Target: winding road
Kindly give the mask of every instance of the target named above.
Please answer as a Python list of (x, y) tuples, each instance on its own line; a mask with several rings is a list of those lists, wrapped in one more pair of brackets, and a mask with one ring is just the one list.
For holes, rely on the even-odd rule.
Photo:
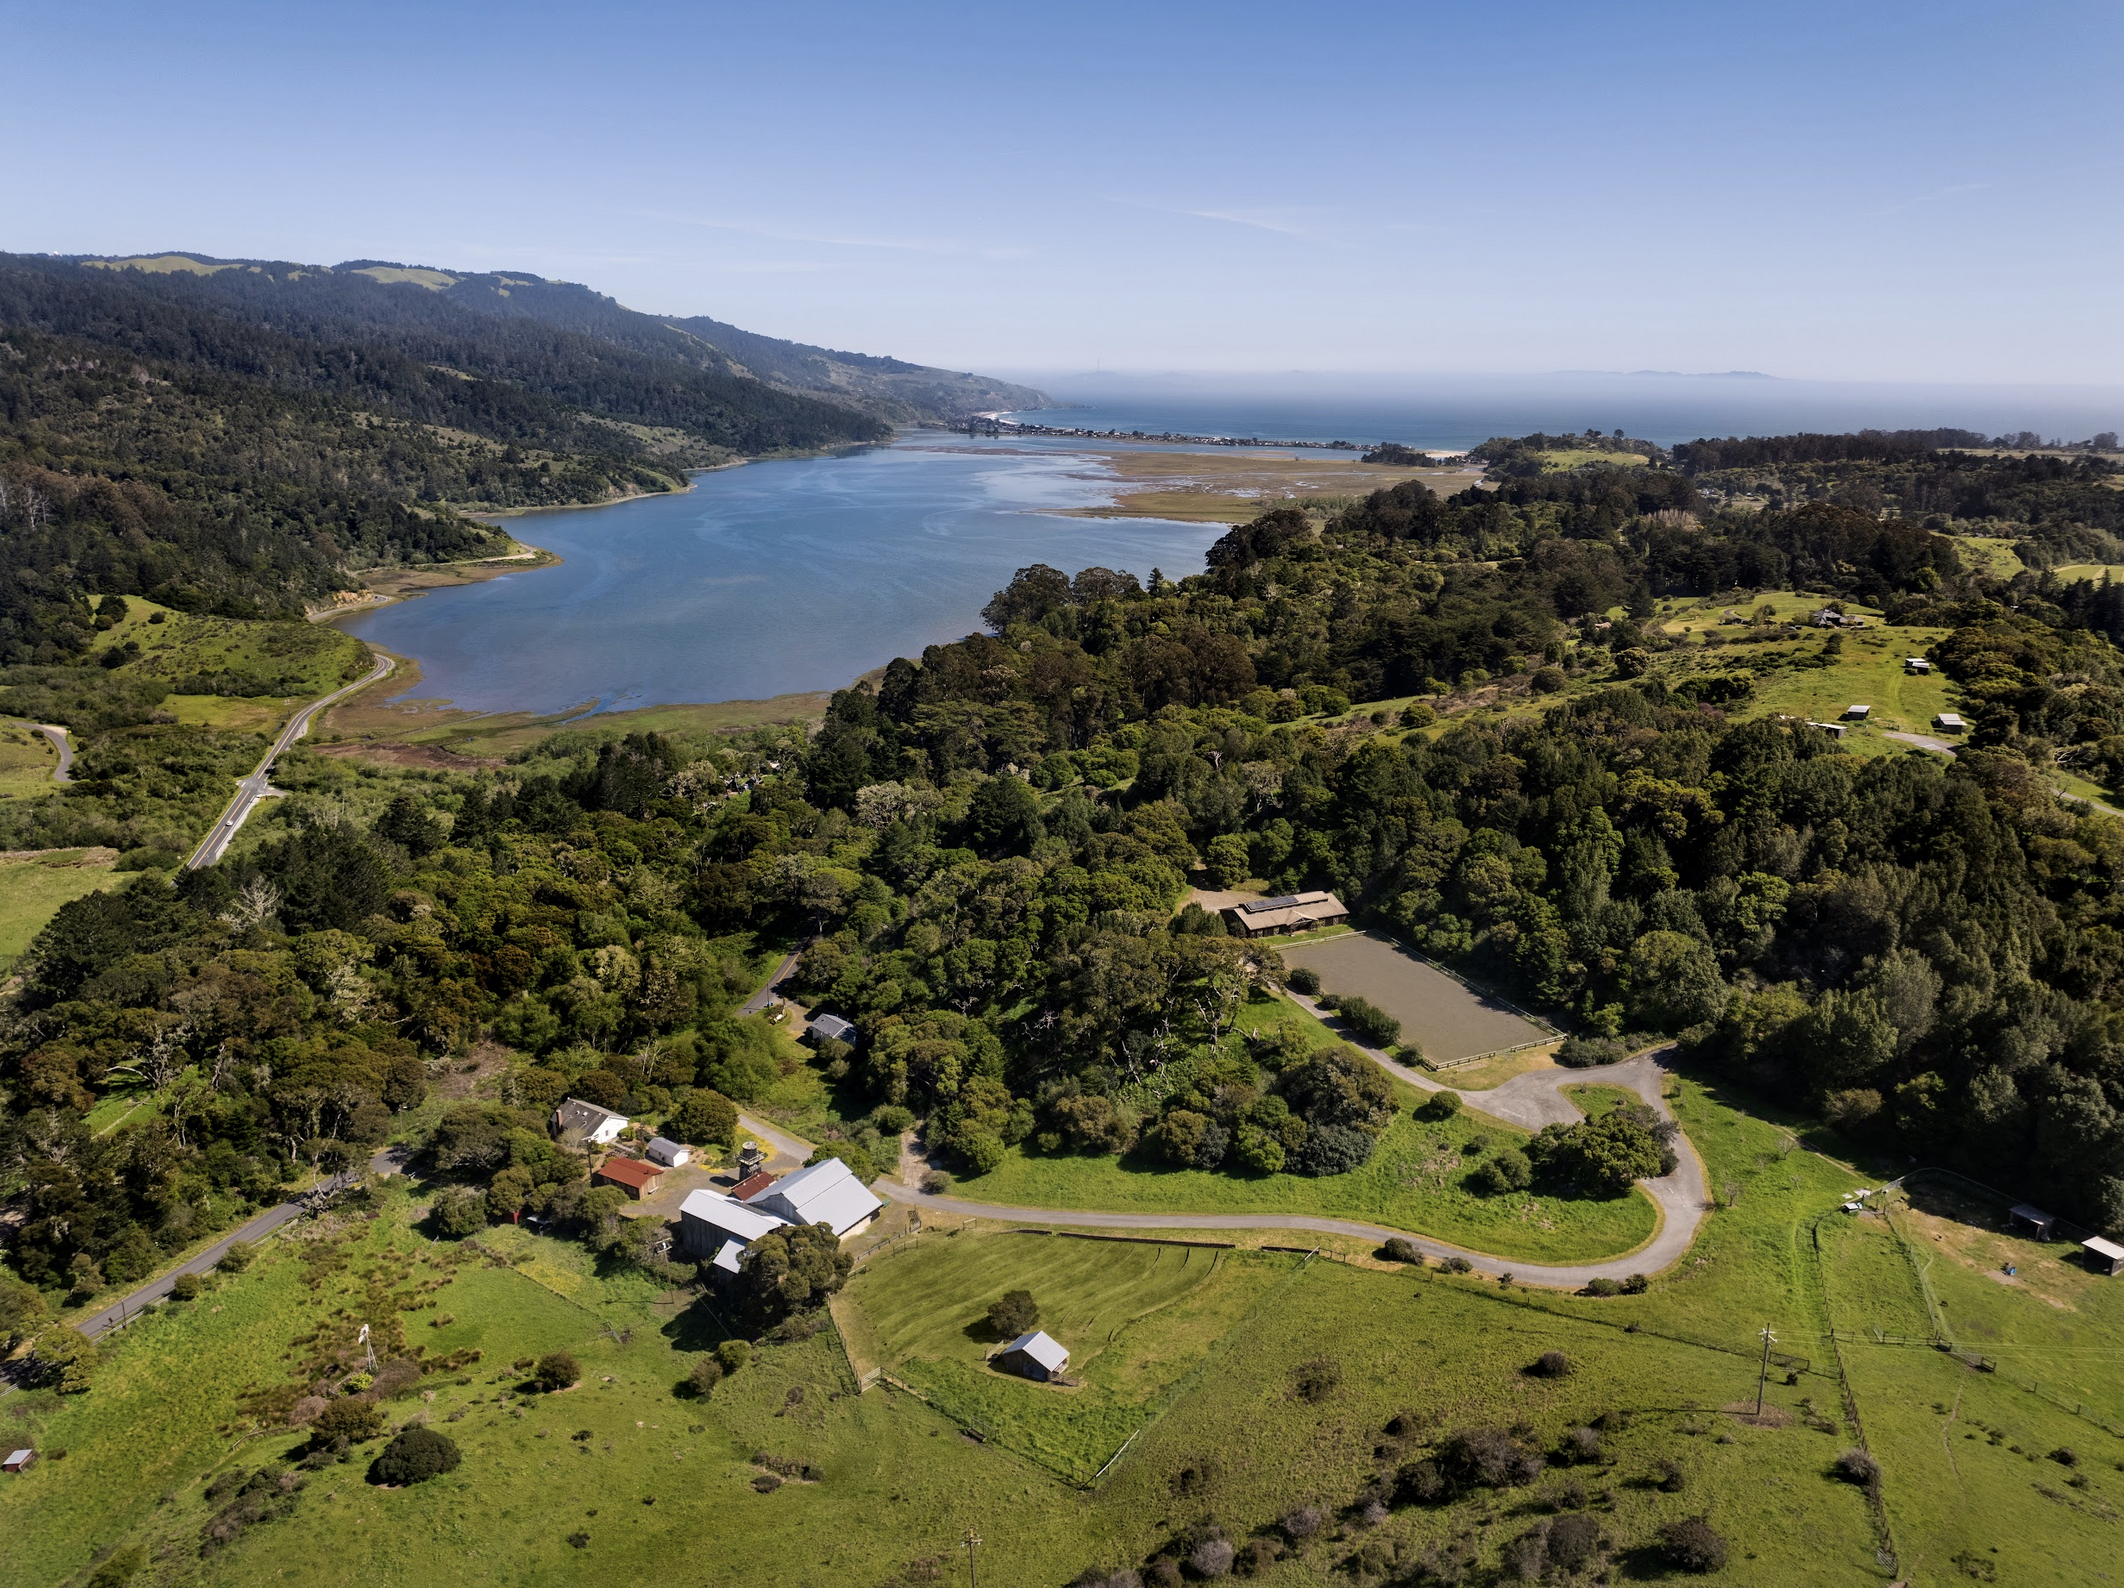
[(259, 800), (279, 792), (270, 787), (269, 776), (275, 760), (306, 732), (314, 716), (345, 697), (386, 677), (396, 665), (391, 657), (378, 655), (370, 672), (362, 678), (304, 707), (290, 719), (253, 772), (238, 783), (237, 792), (209, 832), (184, 865), (190, 871), (216, 864)]
[(67, 728), (58, 725), (33, 723), (18, 720), (14, 725), (29, 728), (45, 736), (52, 744), (57, 752), (58, 763), (54, 773), (54, 782), (60, 784), (68, 784), (74, 781), (71, 772), (74, 755)]

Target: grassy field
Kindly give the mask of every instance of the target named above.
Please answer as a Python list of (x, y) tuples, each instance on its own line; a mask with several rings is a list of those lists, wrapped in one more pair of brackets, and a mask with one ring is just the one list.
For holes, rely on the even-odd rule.
[(236, 680), (246, 687), (262, 686), (273, 695), (309, 698), (330, 692), (367, 670), (364, 648), (353, 637), (331, 627), (300, 622), (260, 623), (178, 612), (139, 597), (125, 597), (126, 613), (115, 626), (96, 635), (90, 649), (95, 656), (120, 647), (136, 647), (137, 656), (123, 665), (123, 675), (156, 677), (174, 683), (195, 677)]
[[(1071, 1482), (1089, 1482), (1153, 1412), (1162, 1396), (1198, 1367), (1221, 1340), (1296, 1273), (1299, 1258), (1285, 1255), (973, 1230), (907, 1240), (866, 1263), (838, 1306), (852, 1360), (905, 1380), (959, 1422), (978, 1428), (991, 1443), (1024, 1455)], [(1036, 1384), (991, 1369), (985, 1360), (999, 1343), (986, 1324), (986, 1305), (1009, 1290), (1028, 1289), (1041, 1309), (1038, 1326), (1070, 1350), (1066, 1386)]]
[(53, 791), (58, 752), (47, 737), (28, 728), (0, 726), (0, 798), (43, 795)]
[[(2098, 1391), (2124, 1328), (2124, 1291), (2003, 1230), (1993, 1208), (1932, 1196), (1895, 1215), (1949, 1315), (2002, 1366), (1983, 1374), (1938, 1351), (1859, 1340), (1866, 1318), (1924, 1318), (1914, 1270), (1885, 1221), (1834, 1212), (1846, 1192), (1881, 1179), (1763, 1104), (1702, 1078), (1682, 1077), (1672, 1099), (1721, 1196), (1694, 1253), (1638, 1297), (1583, 1298), (1377, 1265), (1016, 1235), (985, 1225), (903, 1241), (859, 1267), (838, 1307), (848, 1332), (762, 1349), (707, 1402), (676, 1398), (672, 1386), (720, 1332), (707, 1314), (559, 1243), (497, 1229), (480, 1238), (504, 1263), (409, 1228), (418, 1197), (391, 1196), (373, 1221), (295, 1225), (250, 1272), (125, 1331), (89, 1394), (0, 1399), (0, 1429), (46, 1454), (27, 1476), (0, 1483), (0, 1585), (78, 1588), (99, 1548), (139, 1543), (151, 1558), (137, 1588), (378, 1583), (414, 1588), (655, 1576), (718, 1582), (766, 1565), (788, 1584), (926, 1584), (958, 1579), (966, 1529), (979, 1530), (984, 1580), (1062, 1584), (1087, 1568), (1132, 1565), (1206, 1523), (1241, 1541), (1301, 1504), (1322, 1507), (1327, 1525), (1262, 1574), (1270, 1585), (1412, 1582), (1427, 1551), (1461, 1549), (1477, 1582), (1499, 1580), (1503, 1546), (1551, 1510), (1586, 1510), (1600, 1525), (1608, 1581), (1658, 1576), (1646, 1547), (1662, 1522), (1702, 1513), (1731, 1543), (1721, 1583), (2094, 1583), (2113, 1555), (2124, 1443), (2011, 1376), (2058, 1371)], [(203, 1560), (204, 1480), (296, 1449), (300, 1435), (251, 1427), (241, 1395), (290, 1381), (313, 1330), (338, 1340), (392, 1294), (404, 1336), (436, 1355), (477, 1348), (481, 1358), (386, 1406), (394, 1423), (422, 1416), (461, 1444), (461, 1468), (410, 1490), (378, 1490), (360, 1480), (367, 1455), (311, 1473), (292, 1510)], [(1484, 1423), (1550, 1452), (1572, 1428), (1597, 1428), (1593, 1459), (1440, 1506), (1396, 1505), (1375, 1525), (1357, 1513), (1366, 1488), (1456, 1429)], [(988, 1374), (975, 1322), (998, 1292), (1023, 1285), (1071, 1352), (1081, 1389), (1050, 1389)], [(1824, 1327), (1843, 1333), (1842, 1370), (1874, 1456), (1899, 1571), (1887, 1570), (1867, 1493), (1833, 1477), (1836, 1454), (1859, 1441)], [(521, 1393), (511, 1362), (558, 1347), (579, 1356), (583, 1383), (557, 1397)], [(1757, 1419), (1755, 1329), (1773, 1325), (1798, 1382), (1773, 1372)], [(1090, 1491), (1058, 1477), (1140, 1427), (1118, 1464)], [(921, 1386), (938, 1404), (884, 1388), (855, 1396), (851, 1356)], [(1549, 1349), (1568, 1358), (1562, 1378), (1525, 1371)], [(811, 1473), (774, 1487), (757, 1457)]]
[(75, 850), (51, 851), (23, 859), (0, 860), (0, 968), (12, 963), (65, 903), (89, 893), (121, 885), (127, 878), (111, 870), (117, 854), (111, 850)]

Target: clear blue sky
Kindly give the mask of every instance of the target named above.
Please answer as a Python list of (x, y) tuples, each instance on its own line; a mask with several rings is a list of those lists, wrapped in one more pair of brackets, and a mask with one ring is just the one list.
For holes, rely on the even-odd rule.
[(844, 5), (436, 0), (335, 5), (0, 0), (0, 146), (7, 150), (0, 247), (38, 252), (189, 250), (323, 262), (366, 256), (465, 268), (513, 267), (590, 283), (643, 310), (712, 314), (764, 332), (973, 369), (1751, 370), (1827, 378), (2117, 383), (2124, 368), (2123, 49), (2114, 5), (1918, 3), (1379, 5)]

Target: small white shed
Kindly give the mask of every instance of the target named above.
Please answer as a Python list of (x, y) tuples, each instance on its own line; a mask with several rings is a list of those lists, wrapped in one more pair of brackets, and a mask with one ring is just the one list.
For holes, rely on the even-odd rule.
[(2124, 1247), (2098, 1236), (2090, 1238), (2082, 1243), (2088, 1266), (2095, 1272), (2112, 1276), (2124, 1271)]
[(1869, 718), (1871, 709), (1870, 705), (1862, 704), (1851, 704), (1843, 715), (1848, 719), (1859, 721), (1863, 721)]
[(1943, 732), (1958, 733), (1966, 731), (1967, 725), (1964, 719), (1957, 713), (1943, 712), (1934, 717), (1934, 726)]
[(1929, 674), (1931, 670), (1931, 664), (1928, 659), (1915, 657), (1905, 659), (1906, 670), (1913, 674)]
[(690, 1163), (694, 1150), (689, 1146), (660, 1136), (652, 1139), (645, 1148), (647, 1157), (654, 1162), (675, 1168)]

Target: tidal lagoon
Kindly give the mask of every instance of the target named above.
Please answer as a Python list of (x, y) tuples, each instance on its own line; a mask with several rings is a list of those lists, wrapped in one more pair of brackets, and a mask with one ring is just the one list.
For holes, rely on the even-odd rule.
[(980, 443), (933, 434), (835, 456), (756, 463), (698, 476), (692, 492), (510, 520), (513, 533), (562, 557), (564, 564), (440, 590), (339, 620), (350, 633), (419, 662), (424, 676), (414, 693), (471, 710), (546, 713), (744, 699), (843, 686), (868, 669), (980, 628), (979, 610), (1020, 566), (1043, 561), (1071, 572), (1092, 564), (1126, 569), (1147, 582), (1154, 566), (1172, 578), (1199, 571), (1222, 525), (1057, 516), (1057, 509), (1100, 505), (1111, 498), (1098, 459), (1057, 447)]

